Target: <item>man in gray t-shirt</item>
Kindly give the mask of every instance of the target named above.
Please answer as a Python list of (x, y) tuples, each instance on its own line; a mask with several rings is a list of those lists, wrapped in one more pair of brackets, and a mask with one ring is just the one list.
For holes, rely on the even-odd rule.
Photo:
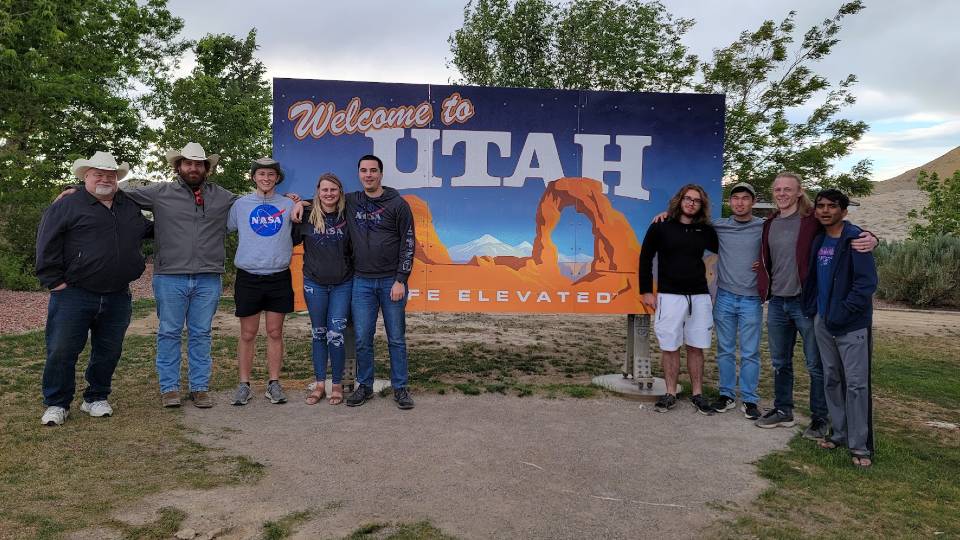
[(769, 244), (771, 255), (772, 276), (771, 285), (771, 294), (775, 296), (792, 297), (799, 295), (801, 291), (801, 285), (797, 268), (797, 261), (796, 254), (801, 222), (801, 216), (797, 211), (787, 216), (774, 218), (770, 225)]
[(757, 289), (757, 275), (753, 267), (760, 249), (763, 220), (752, 215), (755, 198), (755, 189), (747, 183), (739, 183), (732, 188), (729, 200), (732, 216), (713, 221), (719, 239), (718, 282), (716, 299), (714, 305), (714, 322), (717, 338), (717, 359), (720, 397), (711, 405), (717, 412), (724, 412), (736, 407), (737, 371), (736, 349), (739, 334), (740, 362), (739, 385), (742, 403), (741, 410), (746, 418), (754, 420), (760, 417), (758, 390), (760, 369), (760, 357), (759, 350), (762, 327), (762, 304)]

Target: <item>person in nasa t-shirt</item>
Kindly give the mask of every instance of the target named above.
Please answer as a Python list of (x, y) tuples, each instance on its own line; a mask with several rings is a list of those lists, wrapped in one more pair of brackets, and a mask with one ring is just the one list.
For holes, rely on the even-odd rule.
[(279, 382), (283, 353), (283, 325), (285, 314), (293, 312), (294, 302), (291, 275), (289, 268), (293, 244), (290, 217), (294, 204), (292, 200), (276, 193), (275, 187), (283, 181), (283, 173), (279, 163), (271, 158), (261, 158), (252, 163), (250, 176), (255, 185), (255, 191), (238, 199), (231, 208), (227, 224), (229, 230), (239, 232), (239, 243), (235, 258), (237, 273), (234, 289), (236, 316), (240, 318), (240, 339), (238, 345), (239, 382), (232, 405), (245, 405), (252, 396), (250, 381), (256, 337), (259, 330), (261, 312), (265, 312), (267, 340), (266, 362), (269, 376), (265, 396), (274, 404), (285, 403), (287, 399)]

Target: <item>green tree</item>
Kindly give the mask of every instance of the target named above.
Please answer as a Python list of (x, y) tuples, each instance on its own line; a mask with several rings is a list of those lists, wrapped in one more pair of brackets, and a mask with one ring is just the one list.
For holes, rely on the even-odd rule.
[[(744, 32), (732, 45), (715, 50), (711, 61), (701, 61), (689, 53), (682, 40), (694, 21), (672, 16), (661, 3), (635, 0), (575, 0), (559, 5), (543, 0), (472, 0), (465, 6), (463, 26), (450, 36), (451, 65), (459, 70), (462, 84), (555, 88), (645, 91), (694, 91), (726, 94), (725, 178), (748, 180), (767, 191), (777, 171), (790, 168), (804, 176), (806, 187), (837, 187), (855, 195), (869, 194), (871, 163), (864, 159), (846, 172), (832, 173), (833, 163), (848, 154), (867, 129), (866, 124), (837, 117), (841, 110), (855, 102), (851, 89), (856, 80), (852, 74), (833, 87), (827, 79), (814, 71), (813, 64), (829, 54), (837, 43), (842, 19), (864, 8), (859, 0), (844, 4), (833, 17), (808, 30), (799, 45), (794, 46), (794, 11), (781, 22), (765, 21), (755, 32)], [(801, 107), (813, 109), (803, 120), (792, 120)]]
[[(915, 210), (911, 210), (908, 215), (914, 222), (910, 234), (911, 238), (919, 240), (929, 240), (942, 236), (960, 237), (960, 169), (942, 181), (936, 172), (929, 174), (925, 171), (920, 172), (917, 181), (918, 187), (929, 194), (928, 204), (919, 213)], [(923, 222), (917, 222), (918, 218), (922, 218)]]
[(512, 4), (506, 0), (478, 0), (465, 5), (463, 26), (448, 38), (453, 56), (451, 62), (463, 76), (463, 83), (492, 86), (551, 88), (589, 88), (638, 91), (673, 91), (687, 87), (698, 63), (681, 42), (681, 38), (693, 21), (673, 18), (661, 4), (629, 0), (577, 0), (560, 7), (546, 0), (519, 0)]
[(257, 49), (255, 29), (242, 40), (230, 35), (207, 35), (195, 44), (196, 66), (188, 76), (160, 86), (149, 102), (152, 112), (162, 120), (164, 127), (158, 130), (156, 142), (158, 152), (150, 162), (151, 169), (170, 177), (170, 169), (163, 156), (167, 149), (179, 149), (191, 141), (200, 143), (208, 153), (220, 153), (221, 159), (214, 181), (235, 192), (247, 192), (252, 188), (248, 178), (250, 161), (269, 154), (271, 147), (270, 110), (272, 99), (270, 87), (265, 78), (265, 67), (254, 55)]
[[(836, 187), (852, 195), (868, 195), (872, 188), (870, 180), (871, 162), (863, 159), (846, 173), (832, 173), (831, 169), (836, 160), (848, 154), (867, 129), (866, 122), (836, 118), (841, 109), (856, 102), (851, 89), (857, 78), (850, 74), (833, 88), (826, 78), (815, 73), (812, 64), (828, 55), (839, 42), (838, 36), (842, 19), (863, 9), (862, 3), (858, 0), (843, 5), (834, 16), (807, 30), (799, 46), (791, 51), (795, 26), (793, 10), (779, 25), (768, 19), (754, 32), (743, 32), (733, 44), (714, 51), (712, 61), (701, 63), (702, 80), (693, 88), (701, 92), (724, 93), (726, 98), (724, 177), (751, 181), (759, 189), (767, 192), (777, 172), (786, 169), (796, 172), (805, 178), (806, 188)], [(812, 111), (801, 121), (790, 120), (790, 113), (802, 106), (811, 107)]]
[(172, 67), (188, 45), (176, 38), (184, 23), (167, 12), (165, 0), (152, 0), (141, 5), (135, 0), (0, 0), (0, 173), (5, 191), (22, 187), (43, 187), (67, 178), (69, 164), (75, 159), (91, 155), (96, 149), (109, 149), (120, 159), (138, 158), (148, 139), (149, 126), (140, 110), (139, 95), (154, 88), (159, 81), (169, 78)]
[(78, 157), (88, 157), (97, 149), (110, 149), (119, 159), (136, 163), (151, 134), (141, 106), (159, 82), (167, 79), (187, 44), (176, 38), (184, 22), (168, 13), (165, 0), (0, 0), (0, 287), (22, 288), (36, 285), (32, 272), (36, 228), (42, 211), (52, 198), (55, 184), (69, 181), (69, 165)]

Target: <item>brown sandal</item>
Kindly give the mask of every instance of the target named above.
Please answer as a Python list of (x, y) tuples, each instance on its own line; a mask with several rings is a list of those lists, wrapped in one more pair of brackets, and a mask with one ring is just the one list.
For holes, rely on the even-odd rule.
[(343, 389), (342, 384), (332, 384), (331, 389), (329, 401), (329, 405), (340, 405), (343, 401)]
[(309, 405), (315, 405), (321, 401), (325, 396), (325, 388), (324, 383), (318, 381), (318, 383), (314, 390), (306, 397), (305, 402)]
[(872, 460), (870, 456), (864, 456), (852, 455), (852, 462), (856, 467), (864, 469), (868, 468), (872, 466)]
[(826, 450), (832, 450), (837, 448), (837, 444), (832, 441), (828, 439), (819, 439), (818, 444), (819, 448)]

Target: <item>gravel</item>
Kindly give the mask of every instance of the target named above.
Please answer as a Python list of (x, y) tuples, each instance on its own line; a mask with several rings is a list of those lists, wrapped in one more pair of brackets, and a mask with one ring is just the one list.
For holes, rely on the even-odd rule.
[[(0, 335), (20, 333), (44, 328), (46, 319), (49, 293), (44, 291), (13, 291), (0, 289)], [(149, 298), (153, 296), (151, 283), (153, 270), (152, 265), (148, 265), (142, 277), (131, 284), (131, 291), (134, 299)]]

